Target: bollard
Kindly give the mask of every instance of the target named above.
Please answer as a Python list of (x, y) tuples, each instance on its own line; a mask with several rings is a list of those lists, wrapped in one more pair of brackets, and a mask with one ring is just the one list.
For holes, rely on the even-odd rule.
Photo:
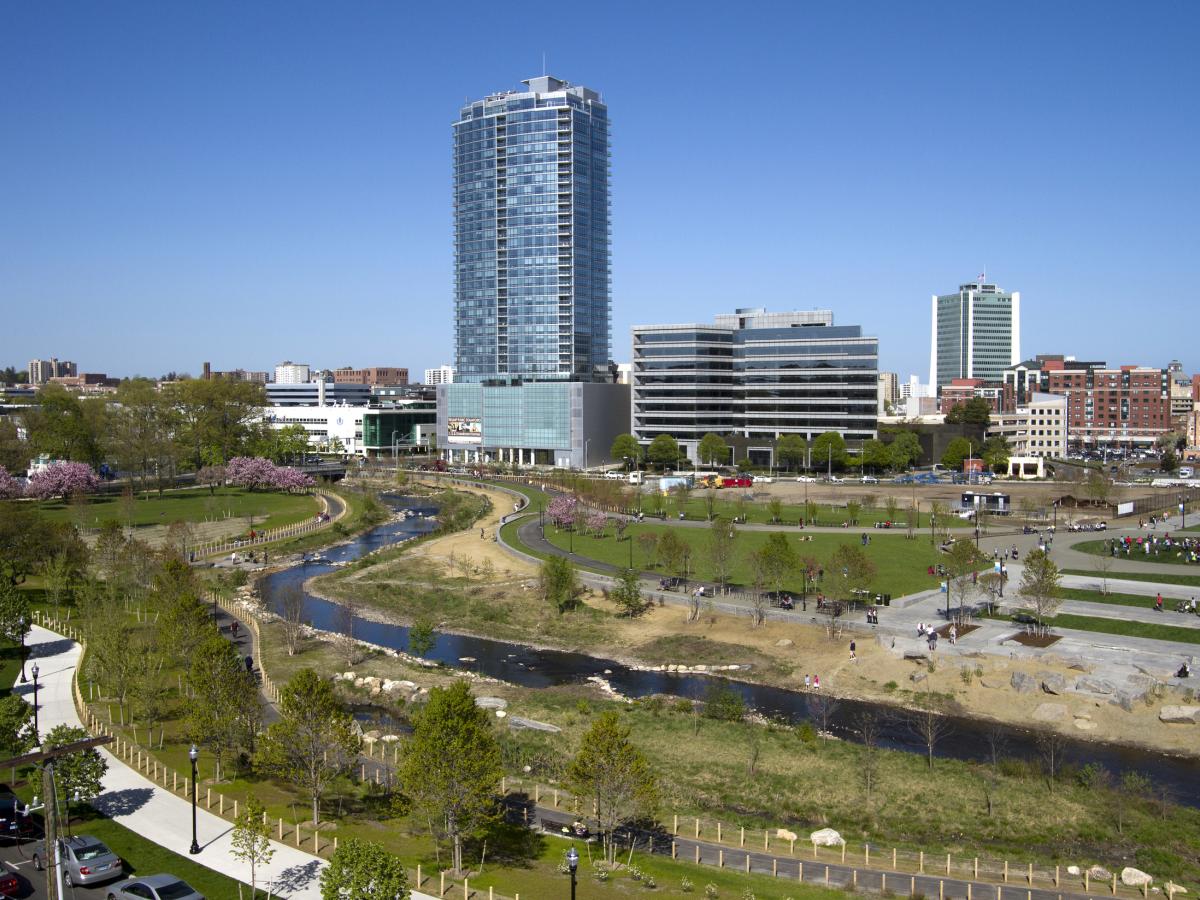
[(745, 844), (745, 828), (740, 826), (739, 841), (739, 846), (744, 848)]
[(910, 876), (910, 897), (915, 895), (916, 891), (915, 890), (915, 876)]
[(445, 873), (443, 870), (440, 875), (439, 897), (444, 896), (445, 890)]
[(1059, 886), (1060, 878), (1060, 866), (1056, 865), (1055, 870), (1054, 881), (1055, 887)]
[(798, 881), (803, 882), (804, 863), (801, 860), (798, 864)]
[(236, 800), (235, 798), (234, 803), (233, 815), (235, 819), (238, 817), (238, 811), (239, 807), (237, 798)]
[(972, 886), (971, 882), (968, 882), (966, 888), (967, 892), (966, 896), (966, 900), (972, 900)]
[(224, 797), (223, 793), (219, 795), (219, 814), (223, 816), (224, 814)]
[(700, 846), (696, 844), (695, 848), (695, 861), (698, 865), (701, 861), (701, 855)]
[(825, 884), (828, 885), (829, 883), (829, 866), (825, 866)]
[(1114, 874), (1112, 878), (1112, 892), (1114, 896), (1117, 892), (1117, 876)]
[(887, 891), (886, 880), (886, 871), (881, 874), (881, 894), (886, 895)]
[(207, 809), (211, 808), (211, 787), (206, 788), (206, 803), (205, 808)]
[(869, 849), (869, 844), (864, 844), (864, 866), (868, 868), (870, 864)]
[(178, 791), (178, 775), (177, 771), (172, 771), (172, 787), (173, 791)]
[(464, 900), (469, 900), (470, 895), (469, 890), (469, 879), (464, 878), (463, 889), (463, 896)]
[(717, 822), (717, 838), (716, 836), (717, 843), (721, 843), (722, 839), (722, 824), (719, 822)]
[(750, 855), (748, 852), (745, 856), (745, 871), (748, 875), (750, 872), (750, 868), (751, 862)]
[(724, 865), (724, 854), (723, 849), (718, 851), (718, 867), (723, 869)]
[(846, 844), (843, 842), (841, 846), (841, 861), (844, 865), (845, 862), (846, 850)]
[(855, 889), (857, 888), (857, 869), (852, 870), (852, 884)]
[(282, 818), (278, 819), (278, 841), (282, 842), (284, 834), (284, 826)]
[(923, 874), (924, 872), (924, 854), (923, 850), (919, 852), (919, 872)]
[(975, 857), (973, 863), (973, 876), (975, 880), (978, 880), (978, 872), (979, 864), (978, 857)]
[(700, 823), (698, 817), (695, 820), (695, 837), (699, 839), (700, 831)]
[(1009, 867), (1007, 859), (1005, 860), (1003, 870), (1003, 879), (1004, 883), (1008, 883), (1008, 871)]
[(494, 888), (490, 886), (489, 887), (489, 900), (494, 900)]
[(671, 843), (671, 856), (672, 860), (677, 859), (677, 846), (674, 840)]
[(1028, 884), (1032, 886), (1033, 878), (1033, 864), (1029, 862), (1028, 869)]
[(772, 874), (774, 877), (778, 877), (777, 865), (777, 861), (774, 857), (772, 860)]
[(423, 882), (421, 874), (421, 864), (418, 864), (416, 871), (416, 886), (419, 890)]
[(1084, 871), (1084, 885), (1085, 893), (1089, 892), (1089, 873), (1086, 868)]
[(939, 900), (944, 900), (944, 881), (939, 879)]

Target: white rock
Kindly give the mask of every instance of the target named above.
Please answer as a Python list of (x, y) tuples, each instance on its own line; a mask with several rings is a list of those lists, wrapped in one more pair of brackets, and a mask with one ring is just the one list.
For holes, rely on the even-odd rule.
[(811, 833), (810, 838), (814, 846), (840, 846), (845, 844), (845, 841), (840, 834), (836, 830), (829, 828), (824, 828)]
[(1150, 885), (1153, 881), (1153, 877), (1140, 870), (1130, 867), (1126, 867), (1121, 870), (1120, 879), (1122, 884), (1133, 887), (1141, 887), (1144, 885)]
[(1097, 725), (1089, 719), (1081, 718), (1076, 718), (1074, 721), (1074, 727), (1079, 730), (1086, 731), (1091, 731), (1096, 729)]
[(1081, 875), (1081, 871), (1079, 867), (1075, 865), (1069, 865), (1066, 870), (1068, 875), (1077, 876)]
[(496, 717), (502, 719), (506, 717), (507, 715), (506, 711), (502, 709), (498, 709), (494, 711)]
[(1165, 886), (1166, 892), (1169, 894), (1187, 894), (1187, 889), (1176, 884), (1170, 881), (1168, 881)]
[(1102, 881), (1110, 881), (1113, 874), (1103, 867), (1098, 865), (1094, 865), (1088, 869), (1088, 874), (1090, 879)]
[(794, 642), (789, 639), (782, 639), (778, 641), (774, 644), (778, 647), (790, 647), (794, 646)]
[(784, 829), (777, 829), (776, 834), (777, 839), (785, 841), (796, 841), (798, 838), (794, 832)]
[(507, 708), (508, 701), (502, 698), (481, 696), (475, 698), (475, 706), (486, 709), (495, 709), (502, 710)]
[(354, 679), (353, 683), (355, 688), (362, 688), (365, 683), (365, 678), (359, 677)]

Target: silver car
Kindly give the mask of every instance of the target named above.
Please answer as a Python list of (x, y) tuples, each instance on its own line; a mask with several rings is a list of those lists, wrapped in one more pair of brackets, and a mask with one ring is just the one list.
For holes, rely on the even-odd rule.
[(107, 900), (206, 900), (202, 895), (185, 882), (175, 876), (167, 874), (158, 874), (149, 876), (127, 880), (110, 888), (107, 894)]
[[(119, 878), (123, 873), (123, 861), (101, 841), (91, 835), (78, 835), (72, 837), (59, 839), (60, 857), (63, 865), (64, 881), (67, 885), (90, 885)], [(44, 843), (33, 854), (32, 861), (36, 870), (40, 871), (51, 861)]]

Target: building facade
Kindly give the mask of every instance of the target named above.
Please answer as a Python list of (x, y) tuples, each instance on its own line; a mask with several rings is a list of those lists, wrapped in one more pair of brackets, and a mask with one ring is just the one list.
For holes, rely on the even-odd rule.
[(76, 363), (69, 361), (61, 361), (55, 358), (51, 358), (47, 360), (36, 359), (29, 362), (27, 369), (29, 384), (34, 385), (41, 385), (49, 382), (54, 378), (74, 378), (79, 374)]
[(611, 383), (547, 381), (508, 385), (461, 382), (437, 386), (437, 445), (442, 458), (452, 463), (498, 462), (566, 468), (587, 468), (608, 462), (613, 440), (629, 428), (629, 386)]
[(610, 315), (609, 137), (608, 111), (597, 92), (547, 75), (526, 80), (527, 90), (496, 93), (464, 106), (454, 126), (455, 318), (456, 381), (472, 382), (593, 380), (609, 359)]
[(449, 365), (443, 365), (437, 368), (424, 370), (424, 375), (423, 384), (428, 385), (449, 384), (454, 382), (455, 369)]
[(877, 437), (878, 399), (878, 338), (863, 336), (861, 326), (836, 326), (831, 311), (769, 313), (760, 308), (747, 308), (715, 317), (714, 324), (637, 325), (633, 330), (633, 371), (632, 434), (645, 445), (661, 433), (673, 436), (694, 462), (699, 441), (709, 431), (735, 440), (735, 463), (743, 457), (756, 464), (774, 465), (774, 441), (786, 434), (798, 434), (810, 439), (826, 431), (838, 431), (850, 442)]
[(897, 405), (900, 399), (900, 387), (897, 373), (891, 372), (880, 372), (878, 378), (878, 405), (879, 415), (887, 415), (892, 406)]
[(332, 382), (317, 381), (304, 383), (278, 383), (268, 384), (265, 389), (268, 401), (272, 406), (329, 406), (338, 405), (365, 406), (370, 403), (372, 396), (371, 386), (364, 384), (340, 384)]
[(302, 384), (310, 381), (310, 367), (306, 364), (294, 363), (290, 361), (286, 361), (274, 367), (274, 381), (278, 384)]
[(1002, 382), (1005, 370), (1020, 361), (1020, 292), (1004, 292), (994, 284), (981, 282), (961, 285), (956, 294), (932, 295), (932, 317), (930, 383), (937, 392), (955, 379), (978, 379), (994, 384)]
[(399, 386), (408, 385), (408, 369), (397, 367), (370, 367), (355, 369), (348, 366), (333, 370), (333, 379), (335, 383)]
[(1021, 405), (1009, 412), (993, 413), (987, 435), (1006, 437), (1012, 457), (1031, 458), (1063, 458), (1067, 455), (1069, 440), (1069, 423), (1067, 396), (1041, 393), (1034, 393)]

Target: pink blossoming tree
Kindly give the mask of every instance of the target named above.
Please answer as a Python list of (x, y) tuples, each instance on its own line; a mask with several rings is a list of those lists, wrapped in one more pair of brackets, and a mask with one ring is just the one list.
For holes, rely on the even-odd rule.
[(99, 479), (88, 464), (77, 462), (61, 462), (46, 467), (29, 479), (26, 490), (27, 495), (36, 499), (46, 500), (58, 497), (65, 498), (75, 494), (95, 493), (99, 486)]

